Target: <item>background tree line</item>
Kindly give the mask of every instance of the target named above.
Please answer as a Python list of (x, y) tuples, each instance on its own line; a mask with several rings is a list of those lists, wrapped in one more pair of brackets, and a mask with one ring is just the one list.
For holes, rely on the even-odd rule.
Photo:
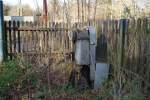
[[(62, 21), (69, 22), (84, 22), (90, 20), (104, 19), (108, 19), (113, 18), (113, 19), (126, 18), (139, 17), (146, 16), (150, 16), (150, 1), (147, 0), (147, 2), (144, 8), (140, 8), (138, 4), (135, 0), (48, 0), (48, 19), (51, 21), (59, 21), (64, 22)], [(38, 15), (36, 14), (40, 12), (40, 14), (41, 16), (43, 12), (42, 8), (40, 8), (33, 10), (30, 6), (26, 4), (21, 6), (22, 16), (29, 16)], [(13, 5), (4, 4), (4, 15), (17, 16), (18, 14), (18, 5), (12, 6)]]

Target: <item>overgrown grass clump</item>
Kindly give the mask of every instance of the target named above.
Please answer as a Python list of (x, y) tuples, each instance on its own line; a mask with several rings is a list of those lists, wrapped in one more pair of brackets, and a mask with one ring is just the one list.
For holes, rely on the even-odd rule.
[(25, 88), (27, 86), (28, 82), (29, 79), (30, 81), (30, 83), (33, 84), (38, 80), (36, 80), (37, 78), (37, 74), (33, 73), (31, 73), (27, 74), (27, 69), (28, 71), (31, 67), (31, 65), (27, 64), (22, 60), (19, 58), (11, 60), (7, 60), (1, 63), (0, 66), (0, 99), (6, 99), (10, 97), (10, 96), (14, 94), (18, 91), (19, 92), (21, 92), (21, 89)]
[[(63, 98), (66, 99), (79, 99), (83, 100), (85, 99), (90, 100), (88, 99), (97, 100), (112, 100), (117, 94), (116, 95), (114, 91), (119, 88), (115, 87), (114, 88), (115, 81), (112, 79), (108, 80), (105, 82), (103, 84), (100, 88), (99, 90), (95, 91), (91, 90), (91, 89), (83, 91), (79, 91), (70, 85), (56, 86), (49, 85), (52, 87), (48, 87), (48, 84), (40, 79), (39, 77), (39, 73), (33, 72), (28, 71), (32, 69), (32, 67), (31, 65), (26, 63), (22, 60), (17, 58), (18, 59), (8, 60), (0, 64), (0, 99), (4, 100), (7, 99), (13, 95), (15, 95), (16, 92), (20, 93), (20, 98), (25, 99), (25, 98), (28, 99), (27, 94), (26, 96), (28, 87), (33, 86), (34, 88), (33, 87), (34, 92), (32, 92), (33, 96), (33, 98), (38, 100), (45, 97), (58, 100)], [(121, 100), (146, 100), (142, 92), (142, 88), (139, 81), (137, 80), (128, 80), (124, 79), (121, 90)]]

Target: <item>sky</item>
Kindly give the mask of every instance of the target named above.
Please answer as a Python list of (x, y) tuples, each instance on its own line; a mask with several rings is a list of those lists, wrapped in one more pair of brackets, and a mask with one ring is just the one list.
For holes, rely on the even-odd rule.
[(136, 0), (139, 6), (142, 8), (144, 7), (145, 4), (146, 6), (146, 1), (148, 0)]
[[(22, 4), (26, 4), (30, 5), (31, 8), (36, 9), (36, 0), (21, 0)], [(3, 2), (11, 5), (15, 5), (19, 3), (19, 0), (3, 0)], [(37, 0), (39, 6), (42, 7), (43, 1), (44, 0)]]
[[(22, 4), (28, 4), (32, 7), (30, 8), (36, 9), (36, 3), (35, 2), (36, 0), (21, 0), (22, 2)], [(5, 2), (3, 3), (7, 3), (13, 5), (14, 5), (18, 4), (19, 0), (2, 0)], [(142, 9), (146, 3), (146, 0), (134, 0), (137, 1), (138, 4)], [(38, 4), (41, 8), (42, 7), (43, 1), (44, 0), (37, 0)]]

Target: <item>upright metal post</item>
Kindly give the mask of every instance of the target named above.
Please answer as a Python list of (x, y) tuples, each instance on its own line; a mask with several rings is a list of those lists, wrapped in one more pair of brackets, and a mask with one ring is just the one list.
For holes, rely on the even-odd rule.
[(4, 54), (3, 45), (3, 39), (4, 27), (3, 29), (4, 23), (3, 10), (3, 1), (0, 0), (0, 62), (2, 62), (4, 58)]

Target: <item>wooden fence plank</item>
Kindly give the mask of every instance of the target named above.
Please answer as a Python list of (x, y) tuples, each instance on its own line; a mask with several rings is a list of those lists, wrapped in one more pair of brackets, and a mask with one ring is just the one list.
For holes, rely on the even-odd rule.
[[(25, 46), (24, 40), (25, 42), (25, 38), (24, 35), (25, 37), (24, 31), (21, 31), (21, 51), (23, 54)], [(24, 27), (25, 23), (25, 22), (22, 21), (21, 23), (21, 27)]]
[[(15, 29), (13, 29), (13, 52), (17, 52), (16, 49), (16, 41), (17, 43), (16, 38), (16, 33), (17, 33)], [(13, 21), (13, 27), (16, 27), (16, 21)]]
[[(17, 42), (18, 46), (18, 51), (20, 54), (21, 50), (21, 45), (20, 40), (21, 42), (20, 37), (20, 31), (18, 29), (18, 37), (17, 35), (18, 39), (18, 44)], [(21, 22), (17, 21), (17, 26), (20, 27), (20, 23)]]
[[(8, 42), (7, 44), (8, 39), (7, 35), (7, 31), (8, 30), (4, 29), (4, 37), (3, 35), (4, 43), (4, 47), (3, 45), (4, 49), (4, 60), (8, 59), (7, 58), (8, 52)], [(6, 28), (8, 24), (8, 22), (4, 22), (4, 28)]]

